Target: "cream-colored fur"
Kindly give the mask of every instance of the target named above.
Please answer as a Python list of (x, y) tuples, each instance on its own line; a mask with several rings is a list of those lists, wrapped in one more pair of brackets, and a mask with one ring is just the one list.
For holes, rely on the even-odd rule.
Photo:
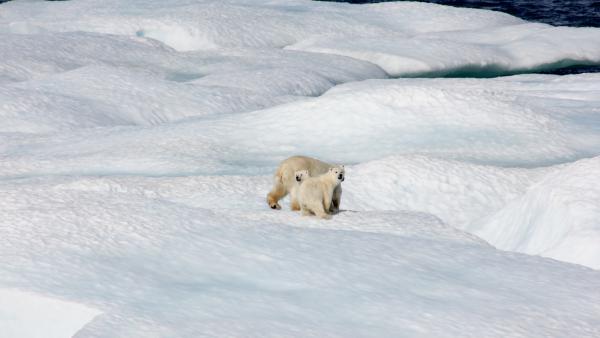
[[(329, 169), (327, 173), (314, 177), (304, 177), (302, 174), (298, 190), (298, 197), (303, 216), (313, 214), (321, 218), (327, 219), (331, 218), (330, 210), (335, 189), (339, 186), (343, 179), (343, 167), (334, 167)], [(302, 172), (296, 171), (297, 175)]]
[[(318, 176), (327, 172), (329, 168), (336, 166), (313, 158), (302, 156), (293, 156), (281, 162), (274, 175), (274, 184), (272, 189), (267, 196), (267, 203), (273, 209), (282, 209), (278, 202), (289, 193), (291, 196), (291, 209), (295, 211), (300, 210), (300, 206), (298, 202), (297, 195), (298, 184), (295, 179), (295, 172), (299, 170), (308, 170), (310, 176)], [(339, 210), (342, 192), (341, 185), (338, 185), (334, 192), (333, 198), (330, 211), (335, 213)]]

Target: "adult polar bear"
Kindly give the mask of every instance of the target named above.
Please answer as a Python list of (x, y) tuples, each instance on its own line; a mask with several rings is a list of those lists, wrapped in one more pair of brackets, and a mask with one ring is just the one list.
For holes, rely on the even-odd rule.
[[(267, 196), (267, 203), (273, 209), (281, 209), (278, 201), (283, 198), (289, 193), (291, 197), (291, 210), (296, 211), (300, 210), (297, 193), (298, 185), (295, 176), (295, 172), (301, 170), (308, 170), (310, 176), (318, 176), (328, 172), (330, 168), (339, 166), (320, 161), (320, 160), (304, 156), (293, 156), (281, 162), (274, 175), (274, 186)], [(331, 206), (329, 211), (334, 213), (338, 211), (340, 206), (342, 190), (341, 185), (338, 185), (334, 191)], [(345, 173), (342, 167), (342, 180), (343, 182)]]

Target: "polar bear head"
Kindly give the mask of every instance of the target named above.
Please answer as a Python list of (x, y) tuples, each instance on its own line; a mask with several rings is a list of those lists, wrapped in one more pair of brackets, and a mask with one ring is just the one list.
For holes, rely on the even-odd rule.
[(345, 179), (345, 169), (343, 165), (339, 165), (341, 166), (329, 168), (329, 174), (330, 174), (336, 177), (336, 178), (339, 182), (343, 182)]
[(309, 171), (307, 170), (299, 170), (295, 172), (295, 178), (296, 182), (300, 183), (309, 176)]

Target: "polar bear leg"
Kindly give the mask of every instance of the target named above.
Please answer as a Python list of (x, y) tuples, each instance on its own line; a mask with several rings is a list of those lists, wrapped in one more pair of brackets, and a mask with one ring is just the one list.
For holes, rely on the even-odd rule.
[(301, 204), (301, 211), (303, 216), (310, 216), (312, 214), (311, 210), (308, 205), (304, 204)]
[(298, 200), (298, 189), (297, 187), (293, 187), (290, 192), (291, 204), (291, 210), (294, 211), (298, 211), (302, 209)]
[(318, 217), (324, 219), (330, 219), (331, 217), (332, 216), (328, 214), (322, 202), (320, 203), (316, 203), (313, 205), (312, 206), (311, 211)]
[(338, 185), (335, 189), (333, 194), (332, 203), (330, 207), (330, 212), (335, 213), (339, 212), (339, 208), (341, 201), (342, 189), (341, 185)]
[(322, 209), (328, 214), (332, 207), (332, 193), (327, 193), (329, 192), (325, 191), (323, 193), (323, 204)]
[(325, 219), (331, 219), (332, 216), (326, 212), (325, 211), (325, 210), (321, 208), (314, 211), (315, 215), (320, 218)]
[(271, 209), (281, 209), (281, 207), (278, 203), (278, 201), (287, 195), (287, 190), (284, 185), (280, 180), (276, 179), (274, 181), (274, 185), (271, 191), (268, 193), (267, 198), (267, 202)]
[(311, 213), (308, 209), (304, 208), (300, 209), (302, 210), (302, 215), (305, 216), (310, 216), (311, 214)]

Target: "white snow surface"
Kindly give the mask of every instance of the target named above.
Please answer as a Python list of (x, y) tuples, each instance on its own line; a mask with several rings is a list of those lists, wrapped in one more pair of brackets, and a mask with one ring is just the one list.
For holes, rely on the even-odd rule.
[(61, 338), (74, 336), (81, 328), (100, 313), (96, 310), (77, 304), (67, 302), (13, 289), (0, 289), (0, 325), (3, 337)]
[[(388, 337), (600, 337), (600, 73), (562, 76), (528, 74), (494, 78), (389, 78), (398, 76), (491, 75), (600, 62), (600, 29), (536, 25), (502, 13), (408, 2), (356, 6), (308, 1), (169, 1), (77, 0), (62, 2), (17, 0), (0, 5), (0, 307), (0, 326), (24, 338), (44, 333), (79, 337)], [(347, 165), (341, 212), (328, 222), (290, 212), (287, 198), (281, 211), (270, 210), (265, 201), (278, 162), (297, 153)]]

